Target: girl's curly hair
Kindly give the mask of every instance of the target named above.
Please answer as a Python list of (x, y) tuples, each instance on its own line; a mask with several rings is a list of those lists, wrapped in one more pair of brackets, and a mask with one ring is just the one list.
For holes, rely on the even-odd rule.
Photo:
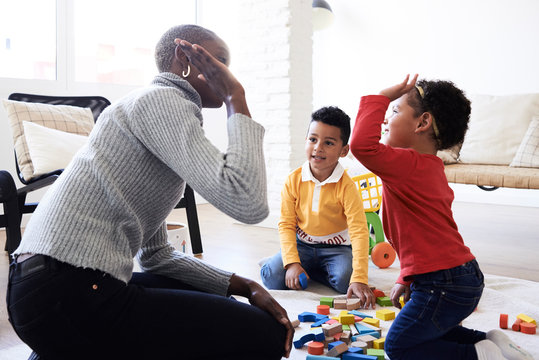
[[(425, 112), (430, 112), (434, 118), (438, 131), (438, 136), (434, 135), (438, 146), (438, 150), (446, 149), (462, 142), (468, 127), (471, 109), (471, 103), (466, 97), (463, 91), (456, 87), (451, 81), (437, 80), (432, 81), (420, 80), (416, 82), (416, 87), (409, 92), (408, 103), (415, 111), (415, 115), (418, 116)], [(423, 97), (420, 93), (417, 87), (423, 88)]]

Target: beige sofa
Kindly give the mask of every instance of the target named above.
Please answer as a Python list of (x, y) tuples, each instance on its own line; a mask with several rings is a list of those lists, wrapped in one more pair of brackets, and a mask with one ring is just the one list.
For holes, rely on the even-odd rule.
[(499, 96), (481, 95), (471, 96), (472, 106), (469, 128), (462, 144), (437, 154), (445, 163), (445, 172), (449, 183), (471, 184), (483, 187), (499, 187), (533, 189), (539, 189), (539, 94), (519, 94), (521, 95)]

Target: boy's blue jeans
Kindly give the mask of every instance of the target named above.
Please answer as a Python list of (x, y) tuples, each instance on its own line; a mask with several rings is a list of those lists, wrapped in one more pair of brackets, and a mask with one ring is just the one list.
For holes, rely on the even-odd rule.
[(471, 314), (477, 306), (484, 287), (484, 277), (476, 261), (473, 260), (465, 264), (453, 268), (415, 276), (411, 288), (411, 299), (400, 312), (391, 326), (386, 338), (385, 345), (386, 352), (391, 359), (469, 359), (478, 360), (474, 344), (485, 339), (485, 333), (460, 326), (460, 322)]
[[(342, 245), (338, 245), (327, 247), (315, 247), (298, 240), (297, 245), (298, 252), (302, 266), (310, 278), (334, 289), (338, 292), (343, 294), (347, 292), (352, 271), (352, 253), (351, 246)], [(283, 266), (281, 251), (267, 261), (262, 267), (260, 272), (263, 284), (269, 289), (278, 290), (283, 290), (288, 289), (285, 284), (285, 279), (286, 271)]]

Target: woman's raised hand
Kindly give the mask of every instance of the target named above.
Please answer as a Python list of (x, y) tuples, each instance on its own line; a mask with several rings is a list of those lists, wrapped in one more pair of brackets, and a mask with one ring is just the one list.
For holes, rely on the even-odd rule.
[(399, 98), (403, 95), (409, 92), (415, 86), (418, 76), (418, 74), (415, 75), (409, 83), (410, 75), (408, 74), (404, 80), (404, 81), (398, 84), (385, 89), (380, 92), (380, 94), (388, 97), (391, 102)]

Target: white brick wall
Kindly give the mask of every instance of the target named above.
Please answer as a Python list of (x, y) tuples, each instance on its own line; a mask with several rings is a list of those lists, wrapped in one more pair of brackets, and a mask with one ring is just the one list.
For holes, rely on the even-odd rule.
[(268, 198), (270, 209), (270, 216), (261, 225), (276, 226), (280, 209), (280, 193), (287, 175), (305, 161), (304, 140), (312, 109), (312, 0), (241, 0), (240, 31), (241, 42), (245, 45), (235, 59), (238, 64), (238, 76), (246, 90), (248, 103), (252, 116), (266, 128), (265, 151), (268, 179)]

